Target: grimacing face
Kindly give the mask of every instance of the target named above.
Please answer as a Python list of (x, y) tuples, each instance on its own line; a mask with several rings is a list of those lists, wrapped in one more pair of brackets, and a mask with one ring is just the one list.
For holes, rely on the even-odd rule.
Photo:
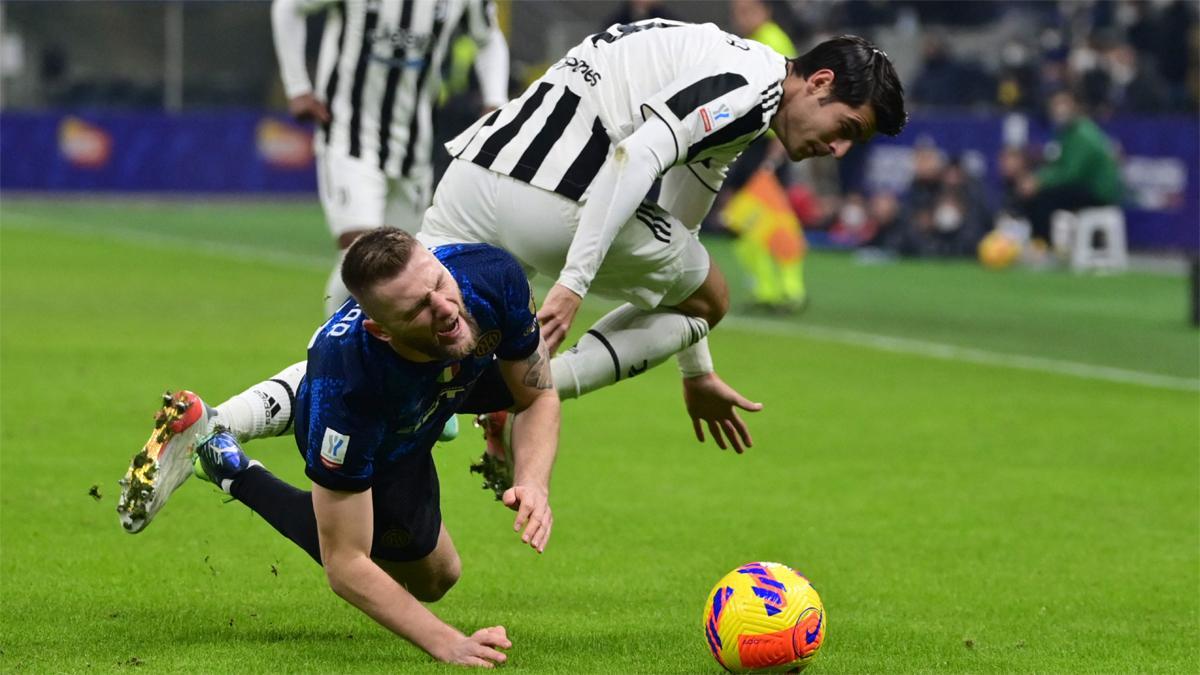
[(855, 143), (866, 143), (875, 132), (875, 113), (868, 101), (855, 108), (843, 103), (830, 100), (835, 75), (830, 69), (822, 69), (813, 73), (806, 79), (794, 76), (787, 77), (782, 103), (770, 126), (784, 146), (790, 159), (797, 162), (812, 157), (832, 155), (840, 160)]
[(451, 274), (432, 253), (422, 247), (416, 247), (406, 267), (392, 279), (377, 284), (366, 292), (360, 303), (369, 318), (364, 321), (364, 327), (375, 337), (386, 342), (401, 356), (412, 361), (459, 360), (471, 354), (478, 338), (478, 326), (466, 311), (459, 286)]

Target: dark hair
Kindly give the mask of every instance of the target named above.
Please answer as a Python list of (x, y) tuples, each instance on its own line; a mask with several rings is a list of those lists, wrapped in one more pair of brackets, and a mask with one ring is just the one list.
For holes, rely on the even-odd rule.
[(897, 136), (909, 120), (904, 108), (903, 87), (887, 55), (865, 39), (851, 35), (842, 35), (823, 42), (791, 61), (794, 73), (806, 79), (820, 69), (830, 69), (834, 74), (832, 99), (855, 108), (868, 101), (875, 112), (877, 130), (884, 135)]
[(341, 275), (343, 283), (354, 297), (361, 301), (363, 292), (383, 281), (390, 280), (403, 271), (411, 258), (413, 250), (419, 244), (413, 236), (404, 230), (392, 227), (383, 227), (371, 231), (357, 238), (348, 250), (342, 264)]

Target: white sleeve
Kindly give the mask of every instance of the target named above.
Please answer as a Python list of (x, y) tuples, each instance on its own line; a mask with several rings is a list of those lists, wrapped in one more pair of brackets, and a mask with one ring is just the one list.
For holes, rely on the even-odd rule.
[(312, 85), (308, 72), (305, 58), (306, 38), (306, 25), (305, 14), (323, 4), (307, 0), (273, 0), (271, 14), (273, 39), (285, 93), (288, 99), (311, 92)]
[(593, 181), (587, 201), (581, 211), (580, 221), (568, 252), (565, 265), (557, 281), (581, 297), (585, 296), (610, 246), (622, 227), (630, 220), (656, 180), (675, 159), (676, 145), (671, 131), (661, 120), (651, 119), (616, 147)]
[(480, 43), (474, 66), (481, 90), (482, 102), (485, 107), (498, 108), (506, 103), (508, 99), (509, 59), (509, 49), (505, 39), (497, 24), (493, 23), (486, 41)]
[(728, 167), (724, 165), (713, 164), (711, 168), (701, 163), (695, 163), (675, 166), (669, 169), (663, 177), (658, 200), (659, 204), (677, 218), (692, 231), (696, 232), (701, 222), (708, 213), (723, 183)]

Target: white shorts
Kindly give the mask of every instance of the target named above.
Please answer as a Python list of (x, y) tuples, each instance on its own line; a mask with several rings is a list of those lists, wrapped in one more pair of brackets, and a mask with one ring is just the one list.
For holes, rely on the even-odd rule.
[[(454, 160), (442, 178), (417, 238), (427, 246), (466, 242), (491, 244), (507, 250), (520, 262), (530, 277), (536, 273), (556, 279), (565, 263), (566, 256), (579, 221), (582, 205), (562, 196), (461, 160)], [(605, 296), (624, 300), (644, 309), (679, 304), (699, 288), (707, 276), (710, 264), (707, 251), (687, 227), (656, 204), (647, 200), (618, 234), (601, 265), (589, 291)]]
[(421, 219), (428, 204), (431, 187), (431, 176), (427, 170), (404, 179), (391, 178), (378, 168), (377, 163), (353, 157), (318, 144), (316, 158), (319, 193), (327, 224), (335, 238), (348, 231), (379, 228), (384, 225), (394, 226), (415, 233), (420, 227)]

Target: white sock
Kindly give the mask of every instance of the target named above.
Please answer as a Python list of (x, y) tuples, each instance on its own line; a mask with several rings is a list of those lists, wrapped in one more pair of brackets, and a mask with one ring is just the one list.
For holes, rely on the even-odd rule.
[(638, 309), (629, 304), (624, 304), (603, 317), (567, 352), (557, 355), (551, 362), (553, 378), (561, 399), (574, 398), (616, 382), (639, 374), (661, 363), (674, 354), (696, 343), (707, 335), (709, 328), (705, 320), (685, 315), (672, 310), (660, 309), (649, 311)]
[(327, 281), (324, 298), (325, 317), (329, 317), (352, 296), (342, 281), (341, 274), (342, 263), (346, 254), (346, 250), (340, 250), (337, 260)]
[(693, 378), (711, 373), (715, 371), (706, 336), (691, 346), (676, 354), (677, 361), (681, 375), (685, 378)]
[(291, 427), (296, 391), (306, 371), (306, 362), (302, 361), (292, 365), (271, 378), (255, 385), (215, 407), (216, 414), (211, 423), (225, 427), (241, 442), (284, 434)]

